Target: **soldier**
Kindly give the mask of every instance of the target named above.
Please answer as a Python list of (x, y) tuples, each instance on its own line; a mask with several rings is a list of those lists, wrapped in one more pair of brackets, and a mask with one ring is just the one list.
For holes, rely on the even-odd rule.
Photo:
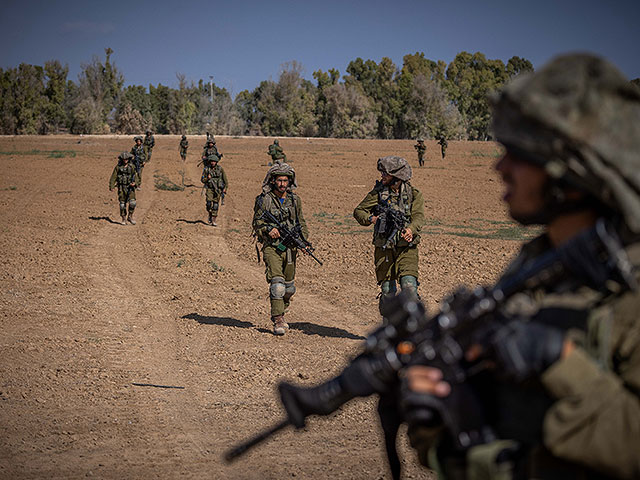
[(418, 138), (420, 139), (417, 139), (417, 144), (413, 146), (417, 151), (418, 156), (419, 166), (423, 166), (424, 164), (424, 156), (426, 149), (426, 147), (422, 138)]
[(209, 214), (208, 223), (213, 226), (217, 226), (216, 220), (218, 215), (219, 203), (226, 193), (228, 188), (228, 180), (223, 168), (218, 165), (218, 157), (212, 155), (206, 162), (202, 174), (201, 181), (206, 189), (206, 207)]
[(284, 335), (289, 326), (284, 319), (284, 315), (296, 290), (294, 282), (297, 249), (281, 243), (281, 232), (272, 224), (263, 218), (263, 212), (268, 211), (272, 213), (282, 225), (291, 230), (299, 227), (303, 237), (308, 240), (308, 229), (303, 216), (301, 198), (291, 191), (297, 187), (294, 169), (285, 163), (278, 163), (269, 169), (263, 183), (262, 193), (256, 197), (253, 220), (252, 224), (254, 232), (262, 246), (263, 259), (266, 266), (266, 279), (270, 286), (271, 319), (274, 335)]
[(271, 156), (273, 164), (286, 163), (286, 155), (283, 150), (279, 143), (278, 139), (274, 139), (273, 144), (269, 145), (267, 153)]
[(202, 157), (202, 162), (206, 168), (208, 163), (215, 159), (215, 162), (219, 162), (223, 156), (223, 154), (219, 152), (217, 148), (215, 139), (212, 137), (208, 139), (206, 144), (203, 150)]
[(446, 150), (448, 146), (448, 143), (444, 135), (441, 135), (439, 139), (438, 144), (441, 145), (441, 151), (442, 159), (444, 159), (445, 158)]
[(143, 140), (141, 136), (134, 137), (135, 144), (132, 148), (130, 152), (133, 156), (133, 162), (140, 180), (137, 183), (137, 188), (141, 190), (142, 171), (145, 165), (147, 157), (143, 146)]
[(410, 167), (405, 159), (397, 156), (389, 156), (378, 159), (377, 167), (381, 174), (381, 178), (355, 209), (353, 215), (362, 226), (374, 225), (373, 245), (375, 245), (374, 260), (377, 282), (381, 289), (379, 300), (380, 309), (387, 299), (396, 295), (397, 291), (396, 281), (399, 281), (401, 289), (410, 289), (417, 292), (418, 282), (418, 244), (420, 240), (420, 231), (425, 222), (424, 213), (424, 202), (422, 194), (409, 183), (412, 172)]
[(179, 146), (179, 150), (180, 156), (183, 162), (186, 161), (188, 147), (189, 145), (186, 135), (182, 135), (181, 140)]
[(151, 160), (152, 155), (152, 151), (155, 145), (155, 140), (150, 130), (147, 130), (144, 139), (143, 144), (147, 162)]
[[(550, 284), (512, 297), (498, 313), (510, 328), (493, 344), (499, 367), (477, 382), (468, 380), (482, 400), (491, 427), (498, 441), (472, 447), (466, 453), (452, 450), (447, 427), (463, 415), (454, 402), (460, 387), (435, 368), (414, 366), (407, 370), (409, 413), (425, 408), (439, 413), (446, 423), (425, 425), (416, 420), (409, 425), (410, 436), (424, 464), (436, 465), (449, 478), (495, 478), (640, 478), (640, 296), (636, 285), (640, 264), (640, 92), (611, 64), (590, 54), (574, 54), (556, 58), (536, 73), (519, 76), (493, 98), (493, 132), (506, 151), (495, 166), (506, 188), (504, 200), (512, 217), (522, 224), (542, 224), (545, 233), (526, 244), (504, 274), (503, 280), (516, 275), (531, 262), (587, 233), (607, 229), (616, 233), (617, 241), (608, 240), (606, 248), (576, 252), (580, 260), (567, 264), (573, 269), (585, 268), (580, 274), (569, 274)], [(472, 346), (465, 355), (472, 363), (482, 352)], [(597, 270), (608, 254), (610, 270)]]
[[(136, 222), (133, 218), (133, 215), (136, 205), (135, 191), (140, 179), (135, 167), (130, 161), (134, 158), (131, 153), (123, 152), (118, 157), (118, 163), (114, 169), (109, 182), (109, 190), (112, 191), (114, 187), (118, 186), (118, 197), (120, 209), (121, 221), (122, 225), (126, 225), (127, 220), (135, 226)], [(127, 217), (127, 202), (129, 206)]]

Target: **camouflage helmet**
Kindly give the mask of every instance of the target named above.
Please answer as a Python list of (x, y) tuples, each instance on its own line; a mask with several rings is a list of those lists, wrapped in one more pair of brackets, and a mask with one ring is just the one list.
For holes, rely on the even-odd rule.
[(273, 145), (279, 145), (279, 141), (278, 139), (274, 139), (273, 143), (275, 144)]
[(422, 138), (418, 138), (417, 141), (419, 143), (424, 143), (424, 139)]
[(139, 139), (139, 141), (143, 141), (143, 140), (142, 136), (135, 136), (134, 138), (134, 142), (137, 142)]
[(378, 159), (377, 166), (378, 171), (385, 173), (397, 178), (402, 181), (409, 181), (412, 175), (412, 170), (409, 164), (404, 158), (397, 156), (386, 156)]
[(127, 152), (121, 152), (123, 153), (119, 154), (118, 158), (120, 161), (129, 160), (133, 159), (134, 157), (131, 153)]
[(149, 130), (148, 129), (145, 133), (147, 134), (145, 135), (150, 135), (153, 133)]
[(290, 181), (288, 190), (290, 191), (295, 188), (297, 188), (297, 185), (295, 171), (293, 167), (285, 163), (277, 163), (268, 170), (266, 175), (263, 181), (262, 187), (264, 192), (268, 192), (271, 190), (271, 186), (274, 179), (279, 176), (286, 176), (290, 178)]
[(640, 91), (634, 86), (608, 61), (590, 54), (570, 54), (555, 58), (536, 73), (519, 76), (491, 99), (493, 110), (493, 131), (496, 139), (516, 155), (544, 167), (550, 177), (587, 192), (608, 206), (622, 213), (628, 227), (640, 233)]
[(183, 134), (181, 138), (184, 139), (188, 138), (186, 136), (186, 135)]

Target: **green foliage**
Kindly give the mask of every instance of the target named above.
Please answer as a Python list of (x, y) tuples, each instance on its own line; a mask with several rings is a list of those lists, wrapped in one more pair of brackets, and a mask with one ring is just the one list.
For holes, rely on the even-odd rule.
[(158, 190), (171, 191), (182, 191), (186, 188), (173, 182), (163, 175), (155, 174), (154, 177), (155, 188)]

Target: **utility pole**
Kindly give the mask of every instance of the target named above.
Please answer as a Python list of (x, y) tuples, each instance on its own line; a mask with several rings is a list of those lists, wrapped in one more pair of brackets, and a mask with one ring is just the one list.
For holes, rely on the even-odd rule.
[(213, 105), (213, 93), (212, 84), (213, 76), (210, 75), (209, 77), (210, 79), (210, 94), (211, 102)]

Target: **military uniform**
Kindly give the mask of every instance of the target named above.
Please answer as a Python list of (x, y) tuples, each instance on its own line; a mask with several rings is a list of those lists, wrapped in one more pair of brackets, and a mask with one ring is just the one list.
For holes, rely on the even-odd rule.
[(214, 226), (217, 226), (216, 219), (218, 214), (219, 206), (222, 197), (226, 192), (228, 188), (228, 182), (226, 174), (223, 168), (217, 164), (217, 160), (215, 160), (213, 164), (209, 163), (204, 167), (201, 179), (201, 181), (206, 189), (206, 207), (209, 214), (209, 223)]
[(447, 146), (448, 148), (448, 143), (445, 137), (443, 136), (442, 136), (437, 143), (440, 145), (441, 145), (441, 151), (442, 159), (444, 159), (446, 154)]
[[(142, 144), (138, 145), (136, 142), (132, 148), (130, 152), (133, 157), (132, 163), (135, 167), (139, 177), (138, 187), (142, 186), (141, 185), (142, 173), (144, 167), (147, 160), (146, 154), (144, 150), (144, 146)], [(134, 137), (134, 142), (138, 139), (142, 140), (142, 137)]]
[(273, 144), (269, 145), (267, 153), (272, 157), (273, 164), (282, 163), (286, 163), (286, 155), (284, 152), (277, 139), (275, 139)]
[[(139, 184), (140, 179), (135, 167), (131, 162), (132, 158), (131, 154), (124, 152), (119, 157), (119, 161), (114, 169), (109, 182), (109, 189), (112, 190), (117, 186), (118, 190), (118, 198), (120, 210), (120, 214), (122, 219), (122, 224), (126, 224), (127, 219), (133, 224), (137, 223), (133, 219), (133, 215), (136, 205), (135, 185)], [(123, 162), (126, 156), (127, 163)], [(127, 203), (128, 205), (128, 216), (127, 213)]]
[[(355, 219), (363, 226), (371, 225), (371, 216), (377, 216), (377, 209), (385, 206), (404, 215), (404, 223), (394, 232), (380, 232), (381, 219), (379, 218), (374, 229), (373, 241), (374, 247), (374, 259), (377, 283), (381, 286), (380, 307), (384, 301), (397, 293), (396, 280), (400, 283), (401, 288), (411, 288), (417, 290), (418, 282), (418, 245), (420, 241), (420, 231), (425, 222), (423, 197), (420, 191), (411, 185), (408, 180), (411, 174), (410, 167), (405, 165), (409, 172), (406, 182), (402, 180), (397, 191), (390, 186), (386, 186), (379, 182), (365, 197), (355, 209), (353, 214)], [(406, 228), (412, 229), (413, 237), (412, 242), (407, 242), (401, 235)], [(379, 167), (384, 159), (397, 159), (407, 162), (399, 157), (385, 157), (379, 160)]]
[[(270, 285), (271, 318), (274, 323), (274, 333), (282, 335), (288, 326), (283, 318), (285, 313), (296, 290), (294, 281), (295, 276), (297, 249), (284, 245), (279, 238), (270, 238), (269, 233), (275, 226), (262, 217), (264, 212), (268, 211), (276, 217), (280, 223), (290, 230), (295, 229), (299, 224), (303, 238), (308, 239), (308, 229), (302, 211), (302, 203), (300, 197), (291, 191), (295, 184), (295, 172), (286, 164), (279, 164), (271, 168), (263, 185), (263, 192), (256, 197), (252, 226), (257, 239), (262, 245), (262, 255), (265, 265), (266, 280)], [(288, 175), (291, 180), (290, 187), (282, 199), (275, 194), (270, 183), (273, 177)]]
[(422, 166), (424, 165), (424, 155), (426, 151), (426, 145), (425, 145), (423, 140), (419, 139), (414, 147), (417, 150), (419, 165)]
[(189, 143), (186, 137), (187, 136), (183, 136), (180, 142), (179, 147), (179, 152), (182, 159), (184, 161), (186, 160)]
[(144, 150), (146, 157), (146, 161), (150, 161), (152, 156), (152, 151), (155, 145), (155, 141), (154, 137), (150, 131), (147, 131), (143, 141)]
[[(610, 244), (604, 251), (582, 253), (590, 258), (566, 262), (571, 269), (582, 268), (582, 274), (565, 276), (547, 285), (513, 295), (499, 310), (498, 318), (515, 321), (523, 333), (537, 331), (537, 335), (501, 336), (493, 348), (502, 353), (497, 358), (514, 357), (518, 362), (500, 362), (496, 370), (470, 382), (479, 393), (488, 421), (498, 440), (447, 456), (439, 429), (410, 424), (410, 436), (422, 462), (443, 471), (443, 478), (506, 479), (516, 478), (557, 479), (640, 479), (640, 291), (631, 289), (640, 278), (640, 120), (640, 94), (617, 69), (602, 59), (586, 54), (572, 54), (555, 59), (536, 73), (517, 77), (492, 99), (494, 137), (505, 146), (506, 153), (497, 166), (510, 193), (506, 200), (512, 215), (526, 211), (525, 205), (538, 205), (539, 211), (520, 218), (521, 223), (543, 224), (548, 232), (527, 244), (505, 272), (502, 280), (516, 277), (536, 259), (544, 258), (554, 247), (550, 231), (559, 236), (558, 226), (569, 230), (577, 222), (597, 216), (623, 239), (624, 251)], [(545, 200), (542, 207), (535, 200), (521, 201), (534, 197), (532, 184), (518, 183), (513, 174), (544, 172), (545, 187), (538, 186), (538, 195)], [(523, 380), (504, 375), (511, 365), (532, 373)], [(606, 262), (616, 275), (593, 274), (594, 264)], [(628, 262), (633, 282), (619, 274)], [(569, 199), (566, 190), (582, 196)], [(433, 405), (434, 395), (427, 395)]]
[(215, 144), (215, 141), (209, 141), (214, 143), (212, 145), (206, 144), (203, 150), (202, 156), (203, 162), (205, 166), (209, 164), (213, 161), (217, 162), (220, 161), (223, 156), (223, 154), (219, 152)]

